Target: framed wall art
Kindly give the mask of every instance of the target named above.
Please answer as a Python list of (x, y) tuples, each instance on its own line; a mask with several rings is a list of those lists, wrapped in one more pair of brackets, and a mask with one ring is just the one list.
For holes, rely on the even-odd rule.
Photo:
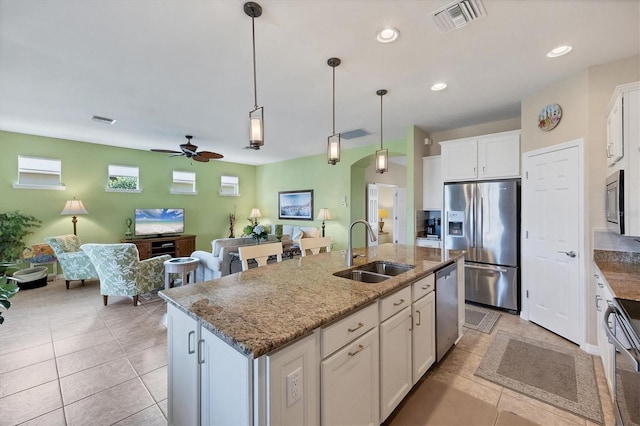
[(313, 220), (313, 190), (299, 190), (297, 191), (282, 191), (278, 192), (278, 219), (311, 220)]

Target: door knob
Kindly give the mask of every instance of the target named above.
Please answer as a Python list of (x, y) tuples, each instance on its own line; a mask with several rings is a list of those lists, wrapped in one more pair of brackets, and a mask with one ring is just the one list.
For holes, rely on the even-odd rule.
[(563, 253), (568, 256), (572, 258), (574, 258), (576, 257), (576, 253), (573, 251), (566, 252), (564, 251), (558, 251), (558, 253)]

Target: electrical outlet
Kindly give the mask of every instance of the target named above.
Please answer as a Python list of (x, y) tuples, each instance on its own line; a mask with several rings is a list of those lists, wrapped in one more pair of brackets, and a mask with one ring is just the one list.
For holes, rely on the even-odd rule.
[(303, 380), (302, 368), (300, 367), (295, 370), (287, 375), (287, 407), (291, 406), (302, 398)]

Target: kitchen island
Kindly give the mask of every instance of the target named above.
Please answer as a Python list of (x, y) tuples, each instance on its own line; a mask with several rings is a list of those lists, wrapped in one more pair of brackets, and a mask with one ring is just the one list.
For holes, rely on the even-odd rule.
[[(378, 302), (407, 290), (408, 297), (398, 298), (397, 307), (411, 309), (411, 285), (429, 277), (433, 283), (433, 272), (457, 260), (460, 277), (464, 277), (461, 253), (452, 254), (436, 249), (390, 244), (384, 244), (370, 249), (355, 249), (354, 268), (377, 260), (415, 266), (410, 270), (377, 284), (363, 283), (335, 276), (332, 273), (347, 269), (344, 253), (334, 252), (298, 258), (230, 275), (211, 281), (163, 291), (159, 293), (168, 303), (169, 362), (169, 421), (176, 424), (186, 422), (206, 424), (226, 423), (243, 424), (266, 424), (283, 422), (287, 419), (304, 423), (319, 423), (325, 389), (320, 389), (321, 363), (328, 362), (342, 342), (340, 336), (334, 336), (333, 325), (353, 320), (356, 327), (349, 327), (350, 337), (368, 338), (374, 346), (358, 343), (354, 347), (371, 357), (369, 361), (378, 371)], [(460, 336), (464, 319), (464, 296), (462, 292), (459, 313)], [(372, 410), (374, 423), (382, 422), (377, 405)], [(423, 285), (428, 293), (434, 286)], [(377, 380), (370, 385), (377, 387)]]

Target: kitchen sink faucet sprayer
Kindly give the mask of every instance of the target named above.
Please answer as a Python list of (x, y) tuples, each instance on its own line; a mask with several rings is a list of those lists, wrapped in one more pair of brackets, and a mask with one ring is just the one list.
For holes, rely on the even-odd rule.
[(351, 223), (349, 230), (348, 244), (347, 257), (346, 262), (347, 260), (347, 267), (351, 267), (353, 264), (353, 259), (352, 236), (352, 232), (353, 226), (357, 223), (363, 223), (366, 227), (368, 231), (371, 241), (374, 242), (377, 240), (375, 233), (369, 223), (365, 220), (359, 219)]

